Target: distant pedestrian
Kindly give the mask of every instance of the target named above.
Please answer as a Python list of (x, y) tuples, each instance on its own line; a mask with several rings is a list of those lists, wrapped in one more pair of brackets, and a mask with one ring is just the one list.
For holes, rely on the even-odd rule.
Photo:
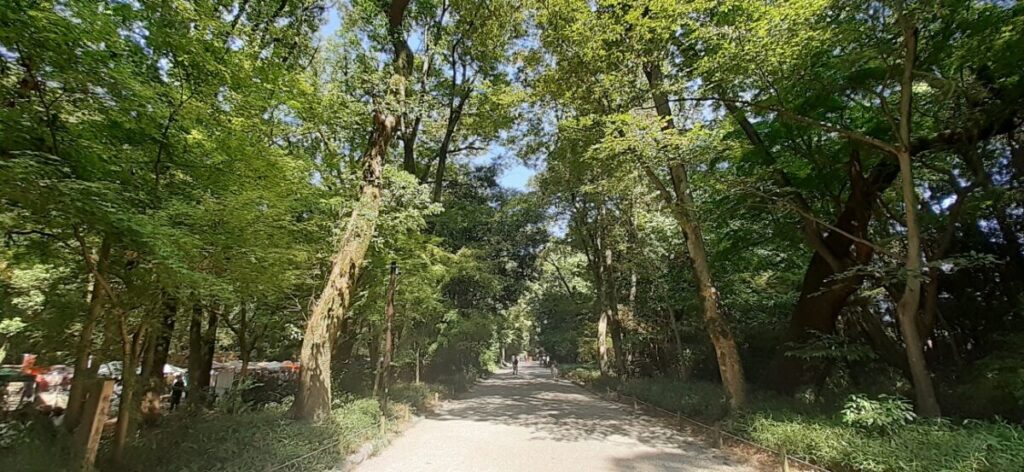
[(174, 410), (180, 403), (185, 390), (185, 385), (181, 376), (182, 375), (177, 375), (173, 384), (171, 388), (171, 393), (170, 410)]
[(513, 368), (513, 375), (518, 375), (518, 371), (519, 361), (518, 356), (513, 356), (512, 364)]

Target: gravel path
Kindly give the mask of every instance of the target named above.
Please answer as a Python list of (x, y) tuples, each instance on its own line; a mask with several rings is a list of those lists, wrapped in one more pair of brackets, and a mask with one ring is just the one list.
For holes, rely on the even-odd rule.
[(631, 409), (599, 399), (571, 383), (551, 379), (547, 369), (535, 366), (521, 366), (520, 375), (514, 377), (507, 371), (481, 382), (462, 399), (445, 403), (436, 413), (417, 422), (377, 456), (369, 459), (356, 469), (361, 472), (468, 471), (474, 472), (505, 471), (541, 472), (546, 471), (650, 471), (673, 470), (738, 472), (755, 471), (752, 467), (739, 464), (689, 437), (663, 425), (661, 420), (633, 413)]

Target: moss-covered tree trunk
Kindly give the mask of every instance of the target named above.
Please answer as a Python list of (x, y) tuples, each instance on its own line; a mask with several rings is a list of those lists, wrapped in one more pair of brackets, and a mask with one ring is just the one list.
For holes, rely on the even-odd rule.
[[(317, 300), (308, 319), (300, 355), (301, 369), (299, 379), (299, 387), (291, 412), (292, 417), (307, 420), (318, 420), (329, 415), (331, 400), (331, 358), (340, 320), (350, 304), (353, 286), (374, 233), (381, 206), (381, 181), (383, 162), (399, 122), (399, 110), (387, 110), (382, 104), (374, 112), (370, 146), (363, 158), (363, 181), (358, 202), (349, 217), (345, 234), (340, 240), (332, 260), (332, 267), (325, 286)], [(412, 53), (405, 40), (402, 25), (409, 0), (391, 0), (384, 11), (388, 21), (388, 32), (394, 49), (392, 81), (389, 88), (390, 93), (402, 96), (412, 68)]]

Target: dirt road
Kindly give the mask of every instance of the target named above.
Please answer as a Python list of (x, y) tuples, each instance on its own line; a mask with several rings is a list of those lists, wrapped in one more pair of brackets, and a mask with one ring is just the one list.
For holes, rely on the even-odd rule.
[(437, 413), (419, 421), (377, 456), (368, 460), (356, 469), (361, 472), (466, 471), (472, 472), (505, 471), (539, 472), (548, 471), (656, 471), (669, 470), (743, 472), (755, 470), (727, 458), (697, 441), (665, 426), (660, 420), (633, 413), (630, 409), (598, 398), (570, 383), (551, 379), (548, 370), (537, 366), (522, 366), (517, 377), (505, 371), (479, 384), (460, 400), (446, 402)]

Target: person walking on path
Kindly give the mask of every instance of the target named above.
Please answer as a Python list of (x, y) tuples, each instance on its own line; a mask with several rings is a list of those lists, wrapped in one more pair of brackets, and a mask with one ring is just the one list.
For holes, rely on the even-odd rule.
[(513, 375), (518, 375), (518, 369), (519, 361), (518, 356), (513, 356), (512, 364), (513, 368)]
[(177, 375), (171, 389), (171, 393), (170, 410), (173, 411), (181, 402), (182, 397), (185, 390), (185, 385), (182, 379), (181, 375)]

